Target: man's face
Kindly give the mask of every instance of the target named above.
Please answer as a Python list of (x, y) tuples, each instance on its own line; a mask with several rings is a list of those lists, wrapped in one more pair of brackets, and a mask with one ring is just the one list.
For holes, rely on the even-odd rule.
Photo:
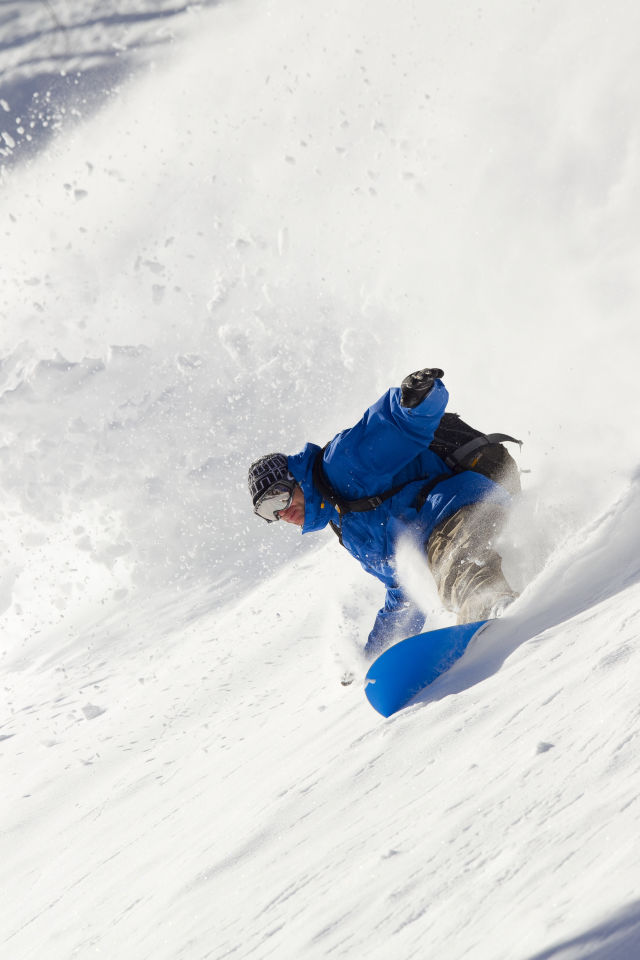
[(300, 486), (298, 484), (294, 489), (292, 500), (288, 508), (279, 513), (279, 518), (284, 521), (302, 527), (304, 523), (305, 507), (304, 495)]

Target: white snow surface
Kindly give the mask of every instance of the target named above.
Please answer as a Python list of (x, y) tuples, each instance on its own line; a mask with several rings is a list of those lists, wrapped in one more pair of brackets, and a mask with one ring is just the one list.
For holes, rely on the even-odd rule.
[[(10, 960), (297, 958), (351, 957), (498, 960), (626, 960), (640, 956), (640, 551), (640, 444), (638, 391), (640, 275), (640, 6), (627, 0), (471, 4), (372, 0), (239, 0), (198, 6), (148, 2), (58, 3), (4, 3), (0, 16), (1, 256), (0, 265), (0, 596), (3, 705), (1, 719), (0, 957)], [(246, 489), (246, 466), (259, 454), (328, 440), (406, 373), (426, 365), (442, 365), (453, 408), (478, 426), (519, 436), (524, 489), (504, 538), (505, 571), (522, 595), (504, 618), (480, 635), (459, 663), (397, 716), (383, 721), (363, 697), (361, 650), (384, 592), (327, 534), (308, 536), (254, 519)], [(416, 548), (402, 544), (397, 568), (434, 628), (447, 622)], [(357, 675), (348, 688), (338, 682), (346, 668)]]

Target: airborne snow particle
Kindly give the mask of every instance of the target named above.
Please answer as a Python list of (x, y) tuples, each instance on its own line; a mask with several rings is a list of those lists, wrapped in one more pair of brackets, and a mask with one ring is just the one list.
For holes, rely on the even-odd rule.
[(82, 712), (87, 720), (91, 720), (96, 718), (100, 716), (106, 712), (106, 708), (99, 707), (99, 706), (88, 703), (82, 708)]

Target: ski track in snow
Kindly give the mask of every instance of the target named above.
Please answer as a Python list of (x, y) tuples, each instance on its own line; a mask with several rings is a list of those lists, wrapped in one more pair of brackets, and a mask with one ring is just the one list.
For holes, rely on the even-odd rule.
[[(640, 955), (637, 672), (640, 667), (640, 456), (637, 390), (638, 9), (630, 3), (445, 8), (440, 5), (322, 4), (275, 0), (189, 5), (133, 1), (116, 4), (5, 3), (0, 18), (0, 115), (3, 254), (0, 277), (0, 607), (4, 709), (0, 718), (2, 800), (0, 956), (18, 960), (103, 956), (139, 960), (437, 956), (452, 960), (623, 960)], [(399, 714), (383, 722), (363, 698), (361, 650), (384, 592), (333, 541), (253, 522), (245, 485), (247, 464), (269, 448), (295, 452), (307, 438), (323, 443), (404, 374), (426, 364), (442, 364), (454, 409), (482, 427), (522, 437), (523, 492), (504, 538), (505, 571), (522, 594), (504, 619), (480, 633), (462, 660)], [(438, 627), (443, 621), (419, 555), (404, 544), (398, 559), (400, 574)]]

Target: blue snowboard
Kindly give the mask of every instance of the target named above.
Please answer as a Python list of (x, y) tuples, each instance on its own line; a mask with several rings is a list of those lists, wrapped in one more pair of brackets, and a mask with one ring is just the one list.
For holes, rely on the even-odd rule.
[(416, 635), (403, 640), (384, 651), (371, 665), (365, 679), (365, 693), (371, 704), (382, 716), (388, 717), (402, 708), (420, 691), (452, 666), (464, 653), (471, 639), (487, 621), (483, 620), (472, 623), (457, 625)]

